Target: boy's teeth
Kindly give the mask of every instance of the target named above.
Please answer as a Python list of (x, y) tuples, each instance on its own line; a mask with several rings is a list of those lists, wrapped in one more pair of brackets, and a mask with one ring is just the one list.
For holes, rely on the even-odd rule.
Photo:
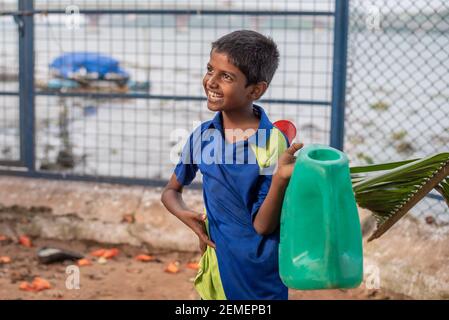
[(218, 94), (217, 94), (213, 92), (209, 92), (209, 96), (213, 98), (220, 98), (223, 96)]

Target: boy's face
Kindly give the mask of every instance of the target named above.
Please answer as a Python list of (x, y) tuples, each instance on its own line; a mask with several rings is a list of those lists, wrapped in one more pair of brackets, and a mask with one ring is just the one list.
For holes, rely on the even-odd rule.
[(210, 59), (207, 65), (207, 71), (203, 79), (203, 85), (207, 98), (207, 106), (212, 111), (230, 111), (244, 108), (252, 105), (254, 98), (253, 86), (245, 87), (247, 82), (246, 76), (234, 65), (229, 61), (227, 55), (223, 53), (216, 52), (213, 50), (210, 55)]

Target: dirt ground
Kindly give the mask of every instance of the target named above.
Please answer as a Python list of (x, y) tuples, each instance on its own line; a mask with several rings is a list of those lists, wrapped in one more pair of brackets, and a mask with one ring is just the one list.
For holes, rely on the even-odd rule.
[[(8, 263), (0, 263), (0, 299), (152, 299), (183, 299), (200, 299), (193, 287), (193, 280), (197, 271), (186, 267), (188, 263), (198, 261), (199, 254), (176, 252), (148, 252), (142, 248), (127, 246), (116, 246), (119, 250), (119, 254), (105, 263), (100, 263), (97, 258), (90, 255), (91, 252), (102, 247), (98, 244), (81, 242), (67, 242), (39, 239), (32, 239), (33, 247), (26, 247), (9, 239), (0, 241), (0, 257), (7, 256), (12, 260)], [(37, 249), (44, 246), (61, 248), (82, 253), (85, 257), (91, 261), (93, 265), (80, 267), (80, 289), (67, 289), (66, 284), (67, 276), (66, 267), (77, 262), (66, 261), (46, 265), (39, 262), (36, 255)], [(362, 283), (360, 288), (350, 290), (290, 291), (289, 297), (293, 300), (302, 299), (405, 299), (409, 297), (382, 290), (367, 290)], [(37, 292), (20, 291), (19, 286), (25, 281), (32, 282), (35, 277), (45, 278), (51, 285), (50, 289)], [(179, 262), (179, 273), (170, 273), (164, 271), (169, 263), (175, 261)], [(155, 260), (148, 262), (142, 262), (135, 259), (138, 254), (148, 254), (154, 256)]]

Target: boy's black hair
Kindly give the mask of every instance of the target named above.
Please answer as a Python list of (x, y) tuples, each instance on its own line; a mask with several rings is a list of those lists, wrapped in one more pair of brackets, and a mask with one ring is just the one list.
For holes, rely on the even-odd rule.
[(225, 35), (213, 42), (211, 51), (214, 51), (226, 54), (231, 62), (245, 74), (247, 81), (246, 86), (260, 82), (265, 80), (269, 85), (279, 64), (279, 54), (276, 43), (272, 39), (254, 31), (246, 30), (239, 30)]

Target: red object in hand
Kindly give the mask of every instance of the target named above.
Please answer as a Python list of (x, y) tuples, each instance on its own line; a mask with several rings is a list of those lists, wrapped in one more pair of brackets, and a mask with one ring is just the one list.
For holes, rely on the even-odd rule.
[(287, 138), (289, 142), (290, 145), (295, 137), (296, 137), (297, 131), (295, 126), (291, 121), (287, 120), (279, 120), (275, 122), (274, 121), (273, 125), (286, 135)]

